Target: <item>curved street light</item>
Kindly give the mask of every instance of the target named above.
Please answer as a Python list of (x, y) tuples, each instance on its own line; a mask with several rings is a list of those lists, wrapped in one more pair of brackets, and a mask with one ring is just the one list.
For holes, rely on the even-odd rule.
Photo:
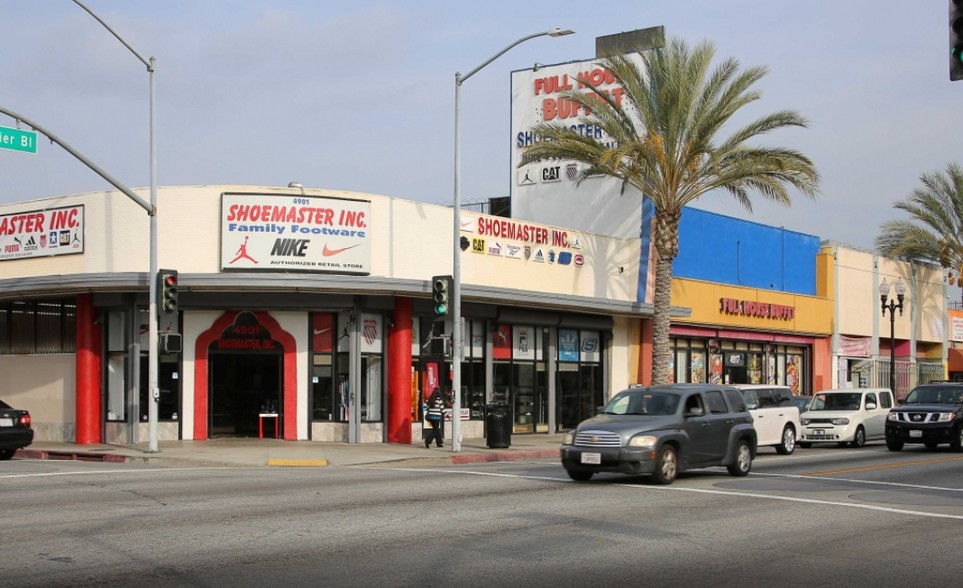
[(157, 280), (158, 272), (156, 196), (156, 144), (155, 121), (155, 86), (154, 81), (155, 57), (145, 58), (95, 13), (79, 0), (73, 0), (77, 5), (87, 12), (102, 25), (145, 65), (149, 74), (149, 112), (150, 154), (149, 181), (150, 185), (149, 256), (149, 336), (148, 347), (149, 353), (148, 366), (148, 453), (158, 453), (159, 352), (158, 347), (159, 332), (157, 308)]
[(531, 39), (543, 36), (557, 37), (574, 34), (572, 30), (555, 28), (550, 30), (532, 34), (519, 38), (464, 75), (459, 72), (455, 72), (454, 118), (454, 187), (453, 210), (453, 244), (452, 331), (451, 335), (452, 351), (451, 355), (452, 369), (452, 452), (460, 452), (461, 448), (460, 400), (462, 348), (461, 303), (461, 279), (460, 256), (462, 252), (460, 247), (461, 225), (460, 187), (461, 180), (460, 165), (460, 86), (476, 73), (505, 53), (516, 46)]

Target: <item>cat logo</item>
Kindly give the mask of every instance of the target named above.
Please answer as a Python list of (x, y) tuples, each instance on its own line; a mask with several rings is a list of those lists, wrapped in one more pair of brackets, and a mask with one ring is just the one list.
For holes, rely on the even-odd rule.
[(472, 238), (471, 243), (472, 253), (479, 253), (484, 254), (486, 251), (486, 246), (485, 239), (481, 238)]
[(550, 167), (546, 167), (542, 169), (542, 182), (555, 182), (560, 181), (560, 166), (554, 166)]

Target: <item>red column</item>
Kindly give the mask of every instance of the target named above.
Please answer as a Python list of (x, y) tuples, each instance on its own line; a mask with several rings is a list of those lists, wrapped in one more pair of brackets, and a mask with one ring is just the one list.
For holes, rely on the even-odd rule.
[(100, 386), (101, 362), (101, 327), (95, 323), (95, 316), (91, 294), (78, 294), (76, 305), (76, 396), (75, 400), (76, 434), (75, 443), (80, 444), (102, 443), (102, 412)]
[(388, 330), (388, 353), (387, 436), (388, 442), (410, 444), (412, 419), (411, 414), (411, 374), (412, 358), (411, 351), (412, 321), (412, 299), (396, 297), (392, 325)]

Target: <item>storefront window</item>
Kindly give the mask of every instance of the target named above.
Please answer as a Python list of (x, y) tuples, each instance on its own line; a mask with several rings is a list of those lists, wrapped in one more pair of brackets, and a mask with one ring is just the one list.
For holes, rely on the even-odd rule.
[(106, 334), (107, 344), (106, 396), (107, 421), (126, 421), (127, 415), (126, 374), (127, 370), (126, 331), (126, 314), (122, 311), (112, 311), (107, 314)]
[(342, 420), (336, 399), (333, 363), (333, 349), (334, 335), (336, 331), (336, 315), (332, 313), (312, 313), (310, 317), (311, 327), (311, 351), (312, 355), (311, 370), (311, 400), (312, 420), (321, 421)]

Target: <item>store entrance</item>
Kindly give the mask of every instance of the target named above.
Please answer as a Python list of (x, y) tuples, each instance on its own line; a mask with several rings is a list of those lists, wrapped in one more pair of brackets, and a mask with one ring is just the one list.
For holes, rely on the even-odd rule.
[(282, 371), (283, 355), (279, 352), (210, 352), (209, 357), (209, 429), (211, 438), (224, 437), (257, 437), (259, 433), (259, 413), (276, 412), (280, 416), (264, 427), (282, 427)]

